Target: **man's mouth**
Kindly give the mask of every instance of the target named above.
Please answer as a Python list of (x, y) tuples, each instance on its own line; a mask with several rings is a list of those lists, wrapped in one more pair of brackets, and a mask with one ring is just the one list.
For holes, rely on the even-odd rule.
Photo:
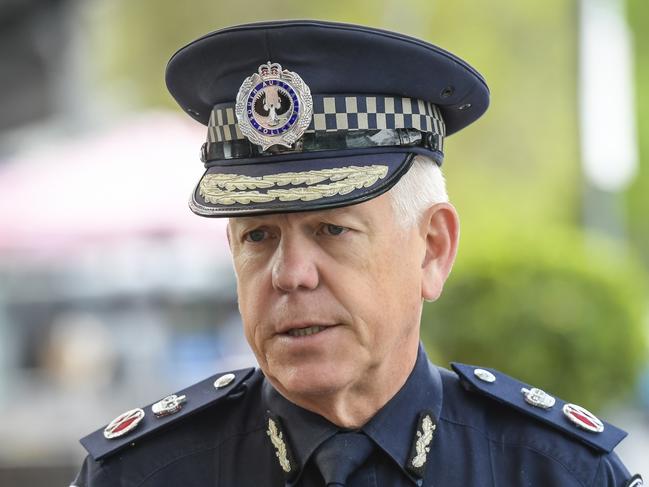
[(311, 327), (299, 328), (295, 328), (288, 331), (287, 335), (294, 337), (300, 337), (312, 335), (318, 333), (326, 328), (325, 326), (309, 326)]

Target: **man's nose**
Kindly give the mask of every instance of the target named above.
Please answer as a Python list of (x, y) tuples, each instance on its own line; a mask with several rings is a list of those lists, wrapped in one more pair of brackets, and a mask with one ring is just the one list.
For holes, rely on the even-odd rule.
[(272, 276), (272, 281), (274, 288), (286, 292), (290, 292), (302, 289), (307, 290), (315, 289), (318, 285), (319, 281), (318, 269), (316, 263), (316, 253), (311, 244), (302, 238), (282, 238), (273, 257)]

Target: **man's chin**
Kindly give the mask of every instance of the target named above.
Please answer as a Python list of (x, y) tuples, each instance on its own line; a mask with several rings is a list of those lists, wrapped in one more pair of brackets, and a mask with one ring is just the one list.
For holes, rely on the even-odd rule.
[(353, 378), (344, 373), (344, 368), (338, 363), (327, 364), (323, 363), (309, 363), (304, 365), (285, 367), (279, 367), (275, 370), (270, 370), (269, 380), (282, 395), (292, 400), (299, 398), (333, 396), (344, 389), (352, 382)]

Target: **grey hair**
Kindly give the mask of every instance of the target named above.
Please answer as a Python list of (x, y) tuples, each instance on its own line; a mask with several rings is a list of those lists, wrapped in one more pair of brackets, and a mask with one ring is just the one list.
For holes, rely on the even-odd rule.
[(449, 201), (444, 177), (440, 168), (430, 157), (419, 155), (415, 155), (411, 166), (407, 173), (388, 192), (392, 199), (392, 205), (396, 219), (406, 229), (418, 223), (425, 210), (435, 204)]

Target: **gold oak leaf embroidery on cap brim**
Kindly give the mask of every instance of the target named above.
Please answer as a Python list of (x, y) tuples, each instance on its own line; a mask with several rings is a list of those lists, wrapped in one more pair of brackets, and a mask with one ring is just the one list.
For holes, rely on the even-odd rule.
[[(283, 201), (311, 201), (331, 196), (348, 194), (356, 189), (371, 187), (380, 179), (385, 178), (388, 172), (388, 166), (380, 165), (374, 165), (365, 167), (354, 166), (299, 172), (289, 172), (256, 177), (234, 174), (207, 174), (201, 181), (199, 187), (201, 196), (209, 203), (227, 205), (236, 204), (264, 203), (276, 200)], [(298, 187), (287, 187), (285, 186), (307, 185)], [(266, 192), (259, 191), (260, 189), (267, 190)], [(322, 184), (325, 180), (330, 182)]]

